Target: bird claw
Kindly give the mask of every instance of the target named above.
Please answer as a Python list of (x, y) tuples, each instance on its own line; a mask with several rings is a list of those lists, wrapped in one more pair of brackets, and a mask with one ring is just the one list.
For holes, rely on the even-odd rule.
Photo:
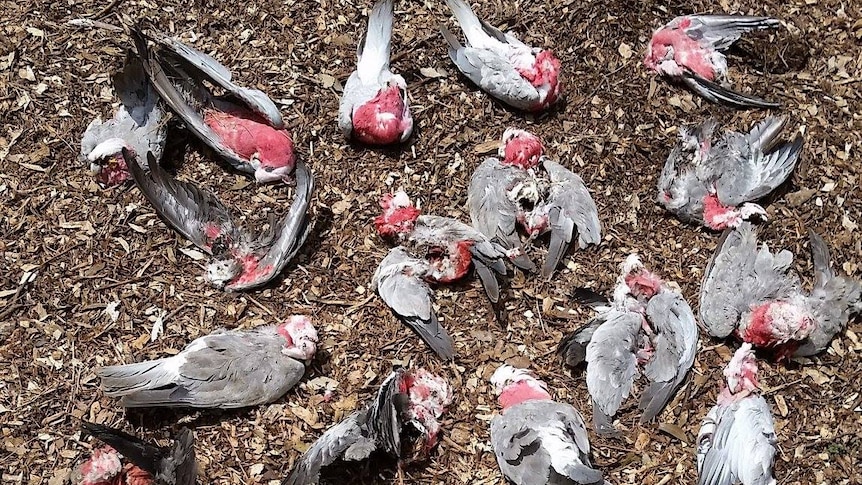
[(747, 220), (751, 218), (756, 216), (756, 217), (765, 221), (768, 220), (768, 215), (765, 209), (760, 206), (756, 204), (746, 203), (739, 207), (739, 215), (742, 220)]

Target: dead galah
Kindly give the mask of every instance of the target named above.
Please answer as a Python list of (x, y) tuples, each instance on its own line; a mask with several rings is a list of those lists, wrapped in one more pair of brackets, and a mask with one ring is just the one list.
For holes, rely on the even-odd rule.
[(847, 277), (838, 276), (831, 268), (829, 252), (825, 241), (811, 230), (810, 240), (815, 276), (813, 288), (809, 294), (802, 290), (799, 277), (789, 269), (794, 257), (787, 249), (773, 254), (765, 243), (758, 249), (756, 229), (745, 221), (737, 229), (725, 231), (706, 270), (700, 296), (700, 318), (711, 336), (724, 338), (732, 334), (754, 346), (773, 349), (779, 359), (789, 356), (810, 356), (825, 350), (835, 335), (845, 328), (851, 314), (862, 312), (862, 283)]
[(424, 277), (430, 281), (438, 283), (451, 283), (465, 277), (472, 265), (475, 269), (490, 301), (495, 304), (499, 301), (500, 293), (498, 278), (505, 277), (507, 270), (504, 260), (517, 252), (508, 252), (472, 227), (453, 218), (429, 215), (420, 215), (420, 210), (415, 207), (405, 192), (399, 191), (392, 194), (387, 194), (379, 201), (384, 212), (375, 218), (374, 223), (376, 230), (383, 238), (394, 240), (409, 249), (412, 254), (427, 261), (429, 268)]
[[(131, 33), (138, 55), (151, 82), (163, 100), (195, 136), (235, 169), (253, 175), (258, 182), (266, 183), (284, 180), (293, 172), (296, 160), (293, 142), (274, 103), (262, 91), (239, 87), (232, 82), (230, 71), (210, 56), (161, 33), (151, 31), (151, 37), (157, 43), (153, 50), (148, 45), (148, 38), (139, 30), (133, 29)], [(216, 86), (227, 92), (228, 96), (216, 97), (207, 84)]]
[(732, 359), (723, 372), (728, 384), (718, 396), (717, 403), (704, 418), (697, 439), (698, 485), (776, 485), (772, 471), (777, 442), (770, 406), (759, 393), (757, 377), (757, 364), (750, 344), (745, 343), (735, 353)]
[(439, 322), (432, 306), (432, 292), (426, 281), (432, 270), (428, 261), (414, 257), (402, 245), (392, 249), (381, 262), (373, 276), (371, 285), (397, 317), (412, 330), (439, 356), (445, 360), (453, 360), (455, 351), (452, 338)]
[(464, 75), (484, 91), (500, 101), (516, 109), (530, 111), (541, 111), (555, 103), (560, 95), (560, 74), (561, 64), (551, 50), (530, 47), (510, 33), (504, 33), (477, 17), (465, 0), (446, 0), (466, 38), (466, 46), (462, 46), (457, 37), (444, 27), (439, 27), (449, 46), (449, 56)]
[(207, 267), (206, 280), (217, 288), (232, 291), (246, 290), (262, 286), (275, 278), (296, 255), (306, 240), (312, 228), (307, 212), (314, 187), (314, 178), (303, 162), (297, 162), (295, 171), (296, 189), (294, 201), (281, 221), (275, 224), (273, 220), (268, 231), (255, 235), (239, 226), (229, 210), (209, 191), (199, 188), (195, 184), (175, 179), (155, 162), (150, 154), (150, 172), (144, 172), (133, 157), (124, 150), (123, 153), (137, 186), (167, 224), (213, 258)]
[(126, 407), (158, 407), (237, 408), (269, 403), (279, 399), (303, 377), (306, 365), (314, 357), (318, 340), (317, 332), (308, 317), (296, 315), (277, 325), (259, 327), (253, 329), (219, 330), (194, 340), (176, 355), (156, 360), (101, 368), (96, 371), (101, 380), (101, 387), (108, 397), (122, 397), (121, 404)]
[(392, 372), (383, 383), (374, 400), (329, 429), (314, 442), (296, 463), (290, 475), (283, 481), (282, 485), (303, 485), (317, 483), (321, 469), (339, 460), (348, 461), (360, 461), (366, 459), (377, 450), (400, 460), (408, 453), (414, 453), (420, 456), (426, 455), (437, 443), (440, 431), (439, 419), (453, 399), (452, 391), (446, 380), (423, 369), (410, 370), (399, 368)]
[(490, 425), (491, 442), (499, 467), (506, 478), (516, 485), (575, 484), (582, 485), (605, 484), (601, 472), (592, 468), (589, 457), (590, 447), (586, 428), (581, 414), (571, 405), (554, 401), (548, 392), (546, 384), (536, 378), (527, 371), (502, 364), (491, 377), (503, 413), (493, 418)]
[[(509, 128), (504, 132), (499, 150), (500, 164), (522, 170), (520, 178), (513, 180), (512, 186), (501, 184), (502, 178), (493, 182), (477, 171), (484, 179), (478, 179), (476, 173), (471, 183), (468, 199), (472, 216), (479, 221), (483, 230), (492, 230), (491, 223), (499, 213), (511, 213), (513, 205), (516, 213), (515, 219), (526, 231), (531, 239), (547, 232), (551, 233), (548, 254), (541, 271), (541, 276), (549, 280), (566, 254), (576, 234), (579, 248), (601, 243), (601, 226), (596, 205), (581, 177), (545, 155), (541, 141), (536, 135), (523, 130)], [(508, 220), (497, 224), (497, 233), (509, 231)], [(489, 192), (499, 192), (505, 189), (504, 200), (499, 201), (499, 195), (488, 198)], [(481, 198), (483, 186), (487, 203), (483, 204)], [(509, 239), (504, 245), (514, 245), (514, 238)]]
[(769, 117), (756, 125), (749, 133), (727, 132), (713, 146), (713, 135), (716, 125), (715, 120), (709, 119), (700, 125), (679, 129), (680, 139), (668, 157), (658, 182), (658, 203), (684, 221), (701, 224), (713, 230), (721, 230), (738, 225), (754, 216), (765, 219), (766, 211), (754, 202), (767, 196), (790, 177), (801, 155), (803, 139), (799, 132), (791, 142), (779, 143), (779, 136), (786, 123), (785, 117)]
[(393, 24), (393, 0), (379, 0), (371, 12), (366, 35), (358, 50), (357, 68), (350, 76), (345, 84), (339, 106), (338, 125), (345, 137), (354, 139), (370, 145), (386, 145), (404, 141), (411, 135), (413, 128), (413, 120), (408, 104), (405, 78), (390, 71), (390, 47)]
[[(112, 119), (103, 122), (100, 118), (96, 118), (89, 124), (82, 137), (80, 157), (103, 184), (114, 185), (123, 182), (131, 177), (121, 151), (125, 147), (135, 156), (143, 159), (147, 152), (152, 152), (156, 160), (160, 160), (164, 148), (167, 135), (167, 122), (158, 95), (150, 84), (139, 59), (130, 53), (127, 57), (123, 68), (113, 76), (113, 87), (120, 100), (120, 104)], [(148, 164), (143, 164), (143, 168), (148, 168)]]
[(89, 459), (73, 471), (71, 481), (73, 485), (192, 485), (196, 483), (197, 470), (192, 431), (186, 428), (182, 429), (171, 447), (157, 446), (121, 431), (107, 426), (82, 421), (83, 431), (95, 437), (108, 445), (93, 451)]
[(676, 79), (707, 100), (740, 108), (777, 108), (779, 103), (766, 101), (758, 97), (742, 94), (728, 88), (726, 56), (721, 52), (728, 48), (745, 33), (753, 31), (778, 27), (781, 23), (774, 18), (735, 15), (688, 15), (675, 18), (654, 33), (649, 43), (644, 63), (646, 67), (662, 75)]
[(628, 396), (641, 367), (650, 384), (640, 397), (639, 407), (643, 412), (640, 423), (649, 422), (661, 413), (683, 382), (694, 361), (698, 344), (698, 329), (692, 310), (679, 292), (673, 289), (654, 274), (644, 268), (637, 255), (631, 254), (622, 265), (622, 272), (614, 292), (614, 299), (605, 306), (598, 306), (600, 313), (584, 326), (566, 337), (560, 344), (558, 352), (565, 364), (572, 367), (587, 361), (587, 386), (593, 401), (593, 420), (596, 430), (601, 434), (619, 434), (610, 421)]

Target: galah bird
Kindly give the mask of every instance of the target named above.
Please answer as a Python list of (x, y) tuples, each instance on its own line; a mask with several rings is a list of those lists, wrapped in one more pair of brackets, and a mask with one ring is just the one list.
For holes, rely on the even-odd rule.
[(428, 261), (413, 257), (402, 245), (392, 249), (379, 265), (373, 276), (371, 285), (397, 317), (412, 330), (439, 356), (445, 360), (453, 360), (455, 351), (452, 338), (439, 322), (432, 307), (431, 290), (426, 280), (432, 270)]
[(446, 0), (466, 38), (466, 46), (462, 46), (457, 37), (444, 27), (439, 28), (449, 46), (449, 56), (463, 74), (480, 88), (498, 100), (516, 109), (535, 112), (543, 110), (554, 104), (560, 95), (560, 74), (561, 64), (551, 50), (530, 47), (510, 33), (504, 33), (477, 17), (465, 0)]
[(90, 169), (103, 184), (114, 185), (128, 180), (131, 176), (121, 152), (121, 148), (127, 148), (134, 156), (144, 158), (147, 152), (152, 152), (156, 160), (160, 160), (164, 148), (167, 135), (167, 124), (162, 107), (159, 102), (159, 97), (150, 84), (139, 59), (129, 54), (122, 69), (113, 76), (113, 87), (120, 100), (120, 104), (112, 119), (104, 122), (99, 118), (94, 119), (88, 126), (82, 137), (80, 158), (89, 164)]
[[(499, 178), (488, 172), (494, 165), (486, 161), (472, 178), (468, 200), (472, 216), (478, 223), (477, 227), (487, 235), (502, 235), (510, 232), (510, 216), (514, 207), (516, 221), (525, 229), (531, 239), (547, 232), (551, 233), (548, 254), (541, 271), (542, 278), (549, 279), (567, 252), (576, 233), (580, 249), (601, 242), (601, 226), (596, 205), (581, 177), (544, 155), (544, 151), (541, 140), (535, 135), (523, 130), (509, 128), (504, 132), (499, 150), (500, 164), (511, 168), (511, 172), (521, 171), (521, 177), (508, 184), (501, 171)], [(500, 243), (505, 247), (514, 246), (517, 233)]]
[(593, 401), (593, 420), (596, 430), (601, 434), (618, 434), (610, 421), (629, 394), (641, 367), (650, 384), (640, 397), (639, 407), (643, 412), (640, 423), (648, 422), (659, 415), (681, 385), (694, 361), (698, 343), (698, 329), (692, 310), (679, 292), (671, 288), (657, 276), (644, 268), (637, 255), (631, 254), (621, 266), (622, 272), (614, 292), (614, 299), (607, 306), (597, 307), (600, 313), (581, 328), (566, 337), (560, 344), (558, 352), (565, 364), (572, 367), (587, 361), (587, 386)]
[(411, 135), (413, 128), (413, 119), (408, 105), (406, 82), (403, 77), (390, 71), (390, 46), (393, 23), (393, 0), (379, 0), (371, 11), (366, 35), (358, 50), (357, 68), (350, 76), (345, 84), (339, 107), (338, 124), (344, 136), (371, 145), (386, 145), (404, 141)]
[(246, 290), (265, 285), (276, 277), (298, 253), (312, 229), (307, 212), (314, 186), (314, 178), (303, 162), (297, 162), (295, 171), (296, 193), (292, 204), (281, 221), (276, 224), (272, 223), (269, 230), (256, 236), (238, 225), (228, 209), (220, 202), (214, 194), (191, 183), (174, 179), (149, 156), (151, 171), (145, 173), (134, 158), (123, 149), (123, 154), (138, 187), (164, 221), (203, 251), (214, 257), (207, 267), (206, 280), (217, 288), (232, 291)]
[[(152, 33), (157, 49), (149, 49), (147, 42), (148, 38), (139, 30), (133, 29), (131, 33), (135, 43), (137, 53), (152, 84), (163, 100), (193, 134), (236, 170), (254, 175), (257, 182), (266, 183), (284, 180), (293, 172), (296, 160), (292, 139), (275, 104), (262, 91), (239, 87), (232, 82), (230, 71), (210, 56), (163, 34)], [(221, 87), (229, 96), (216, 97), (205, 83)]]
[(398, 368), (389, 375), (383, 383), (374, 400), (329, 429), (314, 442), (296, 463), (290, 475), (283, 481), (281, 485), (303, 485), (317, 483), (321, 469), (339, 460), (348, 461), (359, 461), (367, 459), (373, 452), (380, 451), (399, 460), (407, 453), (426, 454), (437, 444), (440, 431), (439, 418), (451, 403), (453, 396), (451, 388), (445, 379), (420, 368), (413, 370)]
[(693, 91), (711, 102), (723, 103), (740, 108), (777, 108), (779, 104), (730, 90), (727, 78), (728, 70), (725, 55), (721, 52), (728, 48), (747, 32), (778, 27), (781, 23), (774, 18), (734, 15), (688, 15), (675, 18), (654, 33), (649, 43), (644, 61), (645, 66), (661, 75), (667, 76), (682, 82)]
[(602, 473), (592, 468), (589, 457), (590, 447), (586, 428), (581, 414), (571, 405), (554, 401), (548, 392), (546, 384), (533, 376), (526, 370), (502, 365), (492, 375), (491, 382), (499, 396), (498, 400), (502, 408), (502, 414), (494, 417), (490, 425), (491, 442), (498, 464), (504, 476), (516, 485), (577, 484), (582, 485), (605, 484)]
[(505, 261), (508, 257), (517, 255), (517, 251), (507, 251), (472, 227), (453, 218), (429, 215), (420, 215), (420, 210), (415, 207), (405, 192), (399, 191), (393, 194), (387, 194), (379, 201), (384, 212), (375, 218), (374, 223), (376, 230), (383, 238), (393, 240), (406, 247), (415, 255), (425, 259), (430, 267), (424, 276), (426, 280), (438, 283), (451, 283), (466, 276), (472, 263), (490, 301), (495, 305), (499, 300), (499, 283), (497, 276), (504, 278), (507, 271)]
[(799, 160), (803, 143), (802, 135), (798, 133), (792, 142), (779, 143), (778, 138), (786, 122), (785, 117), (769, 117), (753, 127), (750, 133), (726, 132), (714, 146), (713, 135), (716, 125), (715, 120), (709, 119), (700, 125), (681, 128), (679, 141), (668, 157), (658, 182), (658, 203), (684, 221), (702, 224), (713, 230), (721, 230), (738, 225), (754, 216), (766, 219), (766, 211), (754, 202), (767, 196), (789, 178)]
[(296, 315), (279, 324), (251, 329), (219, 330), (194, 340), (175, 356), (145, 362), (99, 368), (96, 372), (101, 380), (101, 387), (108, 397), (122, 397), (121, 404), (126, 407), (154, 407), (237, 408), (269, 403), (279, 399), (303, 377), (306, 365), (314, 356), (318, 339), (317, 332), (308, 317)]
[(756, 229), (747, 222), (723, 235), (706, 270), (700, 294), (700, 318), (711, 336), (724, 338), (732, 334), (754, 346), (773, 349), (779, 359), (789, 356), (811, 356), (826, 349), (835, 335), (845, 327), (851, 314), (862, 312), (862, 282), (835, 274), (830, 267), (830, 257), (826, 242), (811, 230), (810, 239), (815, 277), (813, 290), (807, 294), (801, 288), (799, 277), (789, 269), (794, 256), (786, 249), (773, 254), (765, 243), (758, 249)]
[[(72, 485), (192, 485), (196, 484), (197, 468), (193, 443), (194, 437), (192, 431), (184, 427), (171, 447), (162, 447), (148, 443), (138, 438), (116, 429), (106, 426), (82, 421), (83, 431), (106, 443), (104, 447), (94, 450), (90, 458), (74, 471), (71, 478)], [(124, 466), (123, 459), (129, 460)]]
[(757, 364), (750, 344), (745, 343), (736, 352), (723, 373), (728, 383), (718, 396), (717, 403), (704, 418), (697, 439), (698, 485), (776, 485), (772, 471), (777, 442), (771, 410), (764, 398), (758, 393)]

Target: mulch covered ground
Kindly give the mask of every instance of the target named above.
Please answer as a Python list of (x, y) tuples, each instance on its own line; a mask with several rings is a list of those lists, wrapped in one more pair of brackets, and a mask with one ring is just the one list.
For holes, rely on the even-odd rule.
[[(765, 113), (737, 112), (708, 104), (647, 74), (640, 61), (651, 30), (680, 13), (720, 11), (771, 15), (786, 20), (787, 29), (748, 37), (730, 59), (735, 87), (781, 101), (792, 128), (805, 127), (804, 160), (784, 190), (772, 199), (761, 239), (797, 254), (796, 266), (810, 283), (807, 229), (824, 234), (839, 269), (862, 277), (860, 123), (862, 13), (858, 4), (833, 0), (678, 2), (597, 1), (479, 2), (479, 15), (537, 45), (552, 46), (565, 65), (566, 102), (558, 111), (537, 117), (512, 113), (479, 92), (453, 70), (436, 27), (450, 16), (443, 2), (397, 2), (393, 68), (408, 80), (417, 129), (407, 146), (397, 150), (371, 150), (345, 144), (334, 123), (340, 88), (355, 64), (355, 47), (372, 2), (285, 0), (162, 2), (135, 0), (69, 2), (4, 2), (0, 40), (0, 254), (0, 415), (2, 483), (59, 484), (92, 446), (80, 436), (75, 417), (119, 425), (165, 444), (181, 425), (194, 427), (203, 483), (278, 483), (304, 448), (332, 423), (364, 402), (395, 363), (425, 366), (448, 377), (457, 394), (444, 422), (445, 438), (427, 461), (406, 466), (403, 483), (503, 483), (489, 446), (488, 421), (498, 408), (487, 378), (502, 361), (529, 367), (549, 383), (558, 399), (575, 404), (590, 420), (591, 413), (583, 375), (564, 372), (553, 354), (560, 337), (591, 315), (568, 299), (572, 288), (584, 286), (608, 293), (623, 257), (635, 250), (655, 272), (678, 283), (695, 309), (700, 280), (718, 237), (672, 219), (654, 204), (656, 179), (681, 123), (699, 122), (711, 114), (731, 128), (746, 129)], [(209, 288), (189, 243), (168, 230), (134, 186), (100, 189), (77, 158), (81, 133), (94, 116), (111, 116), (114, 102), (109, 76), (120, 67), (127, 41), (116, 33), (66, 28), (65, 21), (87, 15), (116, 23), (116, 15), (147, 19), (227, 64), (241, 84), (261, 88), (279, 103), (302, 158), (310, 164), (319, 182), (313, 209), (318, 228), (299, 259), (269, 288), (247, 294), (226, 294)], [(457, 341), (457, 363), (443, 366), (369, 290), (371, 274), (388, 249), (370, 227), (381, 193), (402, 186), (429, 212), (465, 219), (466, 187), (471, 173), (507, 126), (521, 126), (544, 136), (547, 151), (582, 175), (595, 196), (605, 230), (601, 246), (571, 253), (551, 284), (518, 275), (512, 280), (508, 327), (496, 323), (477, 281), (436, 290), (438, 313)], [(270, 324), (292, 313), (311, 314), (321, 336), (320, 351), (303, 384), (274, 404), (233, 412), (184, 412), (128, 413), (99, 392), (93, 367), (175, 354), (190, 340), (218, 328)], [(858, 318), (822, 357), (781, 365), (762, 363), (761, 381), (775, 414), (780, 447), (775, 469), (780, 484), (860, 484), (862, 328)], [(634, 398), (618, 415), (623, 440), (592, 438), (594, 463), (615, 483), (695, 483), (694, 435), (720, 388), (722, 367), (736, 347), (704, 337), (690, 378), (660, 419), (664, 425), (640, 426)], [(254, 225), (286, 210), (292, 195), (283, 187), (260, 187), (214, 163), (176, 130), (164, 162), (213, 190)], [(395, 479), (395, 468), (346, 466), (327, 478), (334, 483), (386, 483)], [(149, 332), (160, 319), (165, 333), (153, 342)], [(545, 256), (540, 244), (531, 250), (534, 260)]]

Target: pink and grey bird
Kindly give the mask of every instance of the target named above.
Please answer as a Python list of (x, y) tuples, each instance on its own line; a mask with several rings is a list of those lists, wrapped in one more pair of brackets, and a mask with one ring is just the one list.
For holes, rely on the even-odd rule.
[(574, 367), (586, 360), (587, 364), (586, 382), (593, 402), (593, 419), (596, 430), (601, 434), (619, 434), (610, 421), (629, 395), (641, 367), (649, 383), (640, 398), (639, 407), (642, 412), (641, 423), (649, 422), (660, 414), (683, 382), (694, 361), (698, 343), (698, 329), (692, 310), (679, 292), (671, 288), (657, 276), (644, 268), (637, 255), (631, 254), (622, 265), (622, 272), (614, 292), (614, 299), (605, 306), (596, 306), (600, 313), (581, 328), (566, 337), (560, 344), (558, 352), (567, 366)]
[(213, 258), (207, 267), (206, 280), (216, 287), (228, 291), (247, 290), (265, 285), (279, 275), (300, 250), (312, 229), (307, 212), (314, 187), (314, 178), (303, 162), (297, 162), (295, 171), (296, 189), (293, 202), (280, 222), (271, 224), (269, 230), (256, 235), (239, 226), (230, 211), (210, 192), (191, 183), (174, 179), (150, 157), (151, 170), (145, 173), (135, 159), (124, 150), (125, 159), (140, 190), (167, 224)]
[(192, 431), (183, 427), (171, 447), (161, 447), (147, 442), (119, 430), (107, 426), (86, 422), (81, 422), (84, 432), (93, 436), (107, 445), (94, 450), (90, 458), (73, 471), (71, 479), (72, 485), (192, 485), (196, 483), (197, 470)]
[(512, 224), (511, 215), (514, 210), (514, 221), (524, 228), (531, 239), (550, 231), (550, 242), (547, 256), (541, 271), (542, 278), (549, 279), (567, 253), (576, 234), (580, 248), (601, 243), (601, 226), (596, 205), (581, 177), (544, 155), (543, 145), (537, 136), (524, 130), (509, 128), (504, 132), (499, 151), (501, 159), (498, 163), (488, 160), (479, 167), (471, 180), (468, 197), (468, 205), (477, 228), (490, 237), (498, 237), (504, 247), (520, 248), (520, 242)]
[(250, 329), (220, 330), (194, 340), (179, 353), (171, 357), (131, 364), (103, 367), (95, 371), (101, 380), (101, 387), (108, 397), (122, 397), (121, 404), (126, 407), (154, 407), (237, 408), (269, 403), (278, 399), (297, 384), (304, 374), (306, 365), (315, 355), (318, 338), (317, 332), (307, 316), (290, 316), (281, 324)]
[(339, 107), (338, 124), (344, 136), (371, 145), (386, 145), (405, 141), (411, 135), (413, 128), (413, 120), (408, 104), (406, 83), (403, 77), (392, 73), (389, 67), (392, 30), (393, 26), (393, 0), (379, 0), (371, 12), (366, 35), (358, 50), (357, 68), (349, 77), (344, 87)]
[(580, 413), (571, 405), (554, 401), (547, 390), (547, 385), (523, 369), (517, 369), (508, 365), (501, 365), (491, 377), (503, 414), (494, 417), (490, 424), (491, 444), (501, 471), (506, 478), (516, 485), (538, 485), (557, 484), (580, 485), (606, 484), (601, 472), (592, 468), (589, 457), (590, 449), (586, 427)]
[(716, 404), (704, 418), (697, 439), (698, 485), (776, 485), (772, 471), (777, 442), (771, 410), (765, 399), (758, 393), (757, 364), (750, 344), (745, 343), (736, 352), (723, 372), (728, 384), (720, 393)]
[(862, 283), (847, 277), (838, 276), (831, 268), (829, 252), (825, 241), (813, 231), (809, 233), (815, 276), (813, 289), (807, 293), (802, 289), (799, 277), (789, 269), (794, 257), (788, 250), (772, 253), (765, 243), (758, 248), (756, 229), (746, 221), (736, 229), (726, 231), (719, 243), (705, 273), (700, 295), (700, 318), (710, 335), (721, 338), (733, 335), (755, 346), (774, 350), (777, 358), (792, 356), (810, 356), (826, 350), (835, 335), (844, 329), (851, 314), (862, 312)]
[(394, 240), (405, 247), (414, 255), (425, 259), (429, 267), (424, 279), (437, 283), (451, 283), (465, 277), (472, 265), (479, 277), (490, 301), (495, 304), (499, 301), (500, 293), (498, 277), (503, 278), (507, 272), (505, 261), (510, 256), (516, 256), (518, 251), (507, 251), (472, 227), (453, 218), (421, 214), (402, 190), (392, 194), (387, 194), (379, 201), (384, 212), (375, 218), (374, 224), (377, 231), (383, 238)]
[(790, 177), (801, 155), (803, 143), (802, 135), (798, 133), (792, 142), (780, 143), (779, 136), (787, 121), (782, 117), (769, 117), (756, 125), (747, 133), (727, 131), (715, 145), (712, 138), (717, 123), (712, 118), (699, 125), (679, 129), (680, 139), (668, 157), (658, 181), (658, 203), (684, 221), (702, 224), (714, 231), (736, 226), (753, 217), (766, 218), (766, 211), (754, 202), (769, 195)]
[(532, 111), (541, 111), (554, 104), (560, 96), (560, 62), (551, 50), (530, 47), (510, 33), (504, 33), (477, 17), (465, 0), (446, 0), (466, 38), (466, 46), (462, 46), (456, 36), (441, 25), (441, 31), (449, 47), (449, 56), (461, 72), (480, 88), (503, 103), (519, 110)]
[[(161, 33), (155, 32), (151, 34), (156, 43), (155, 49), (148, 48), (148, 39), (141, 31), (133, 29), (131, 33), (139, 56), (151, 83), (164, 101), (194, 135), (220, 158), (239, 171), (254, 175), (257, 182), (266, 183), (284, 180), (293, 172), (296, 160), (292, 138), (284, 126), (280, 112), (272, 101), (260, 90), (240, 87), (232, 81), (230, 71), (210, 56)], [(207, 85), (217, 86), (227, 92), (227, 96), (216, 97)]]
[(126, 148), (136, 157), (143, 159), (148, 152), (152, 152), (156, 161), (160, 160), (164, 148), (167, 135), (167, 123), (158, 95), (150, 84), (139, 60), (129, 52), (122, 69), (112, 77), (114, 90), (121, 102), (112, 119), (103, 122), (100, 118), (96, 118), (89, 124), (82, 137), (80, 158), (89, 164), (90, 169), (103, 184), (114, 185), (132, 178), (121, 152), (122, 148)]
[(744, 34), (748, 32), (778, 27), (781, 22), (772, 18), (736, 15), (688, 15), (675, 18), (654, 33), (649, 43), (644, 63), (646, 67), (660, 74), (682, 82), (690, 89), (711, 102), (721, 103), (740, 108), (775, 108), (779, 105), (754, 96), (746, 95), (729, 89), (727, 77), (727, 60), (722, 51), (726, 50)]
[(304, 485), (317, 483), (321, 469), (339, 460), (348, 461), (359, 461), (367, 459), (373, 452), (380, 451), (400, 461), (408, 452), (426, 456), (439, 440), (440, 426), (439, 419), (453, 400), (452, 390), (446, 380), (423, 369), (410, 370), (398, 368), (386, 378), (373, 401), (330, 428), (314, 442), (296, 463), (289, 476), (283, 481), (282, 485)]

